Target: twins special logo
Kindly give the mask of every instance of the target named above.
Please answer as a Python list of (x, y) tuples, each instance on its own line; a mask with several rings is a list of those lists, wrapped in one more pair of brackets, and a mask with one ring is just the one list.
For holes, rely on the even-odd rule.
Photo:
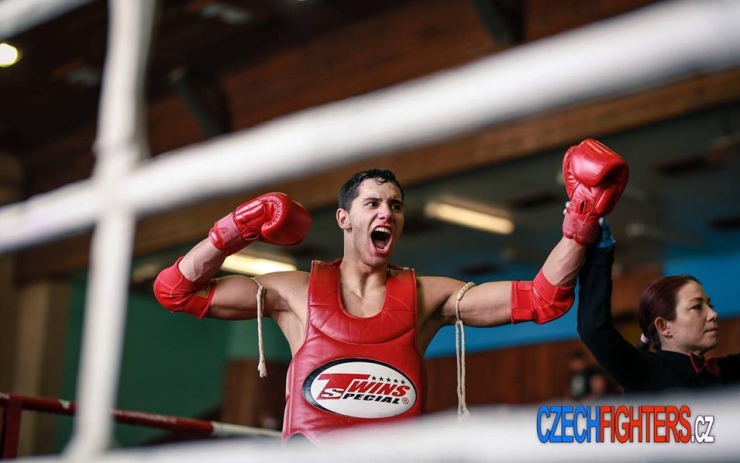
[(353, 358), (337, 360), (321, 366), (312, 371), (304, 381), (302, 390), (304, 398), (315, 407), (331, 412), (347, 416), (361, 418), (382, 418), (395, 416), (403, 413), (413, 407), (417, 399), (416, 387), (407, 376), (391, 366), (374, 360)]

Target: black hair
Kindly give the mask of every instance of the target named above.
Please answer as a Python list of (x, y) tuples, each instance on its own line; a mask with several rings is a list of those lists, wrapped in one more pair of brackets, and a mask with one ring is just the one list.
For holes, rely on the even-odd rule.
[(402, 201), (404, 197), (404, 191), (392, 171), (385, 169), (368, 169), (356, 173), (346, 181), (339, 191), (338, 202), (339, 209), (349, 210), (353, 201), (359, 194), (358, 189), (362, 182), (367, 179), (373, 179), (379, 184), (389, 182), (398, 187), (401, 193)]

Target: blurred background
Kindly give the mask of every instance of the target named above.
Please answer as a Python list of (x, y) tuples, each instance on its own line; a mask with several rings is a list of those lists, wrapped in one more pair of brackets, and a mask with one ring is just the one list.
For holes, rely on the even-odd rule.
[[(661, 274), (692, 273), (701, 278), (723, 321), (721, 353), (740, 350), (740, 307), (733, 296), (740, 257), (740, 68), (675, 81), (488, 127), (437, 144), (383, 154), (377, 158), (251, 191), (203, 201), (140, 220), (137, 230), (118, 407), (279, 429), (282, 418), (284, 375), (291, 354), (274, 324), (267, 327), (268, 378), (259, 380), (256, 368), (256, 328), (252, 322), (201, 321), (164, 311), (153, 298), (151, 288), (154, 276), (206, 235), (213, 222), (247, 199), (267, 191), (284, 191), (310, 209), (315, 222), (305, 243), (287, 249), (253, 245), (240, 257), (307, 270), (312, 259), (329, 260), (341, 256), (343, 240), (334, 220), (338, 187), (355, 171), (370, 167), (392, 168), (406, 189), (407, 224), (393, 261), (425, 275), (443, 275), (469, 281), (532, 279), (559, 237), (565, 194), (560, 171), (564, 151), (586, 138), (596, 138), (628, 159), (632, 177), (623, 198), (609, 219), (618, 243), (613, 314), (627, 338), (638, 339), (634, 309), (643, 286)], [(366, 93), (456, 67), (567, 31), (640, 10), (658, 2), (646, 0), (161, 0), (147, 76), (147, 131), (152, 156), (249, 128), (290, 113)], [(0, 203), (8, 204), (88, 179), (95, 165), (93, 149), (102, 70), (106, 51), (107, 2), (94, 1), (9, 39), (0, 51), (0, 103)], [(90, 233), (83, 233), (0, 256), (0, 391), (74, 400), (89, 258)], [(552, 324), (467, 330), (469, 405), (533, 403), (573, 399), (571, 359), (581, 351), (588, 368), (595, 366), (575, 332), (575, 310)], [(427, 352), (430, 412), (455, 407), (454, 332), (443, 329)], [(70, 419), (24, 412), (21, 445), (23, 454), (57, 453), (69, 439)], [(505, 223), (503, 230), (488, 231), (448, 222), (434, 214), (444, 204), (493, 215)], [(120, 446), (149, 445), (182, 439), (160, 431), (119, 425), (115, 435)], [(606, 394), (621, 393), (607, 384)]]

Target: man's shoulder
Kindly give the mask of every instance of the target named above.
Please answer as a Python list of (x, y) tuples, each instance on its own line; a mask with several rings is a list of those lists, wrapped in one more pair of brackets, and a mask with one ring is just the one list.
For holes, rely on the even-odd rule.
[(268, 273), (255, 278), (257, 281), (266, 286), (271, 286), (294, 285), (305, 283), (307, 286), (310, 275), (310, 273), (306, 271), (296, 270), (292, 270), (288, 271), (284, 271)]
[(419, 280), (425, 282), (429, 284), (452, 285), (463, 284), (460, 280), (449, 277), (442, 276), (426, 275), (420, 275), (416, 278)]
[(422, 320), (435, 320), (435, 326), (439, 327), (438, 323), (445, 324), (455, 322), (442, 317), (446, 307), (452, 307), (451, 304), (454, 304), (454, 298), (465, 284), (464, 282), (452, 278), (439, 276), (430, 276), (426, 275), (417, 277), (418, 299), (419, 314)]
[(417, 286), (425, 293), (435, 298), (440, 297), (448, 297), (454, 293), (457, 293), (465, 283), (459, 280), (448, 277), (438, 276), (431, 276), (426, 275), (422, 276), (417, 276)]
[(335, 258), (337, 259), (329, 260), (330, 261), (320, 260), (316, 259), (311, 261), (311, 266), (317, 265), (326, 266), (339, 266), (341, 263), (343, 259), (341, 258)]
[(295, 312), (300, 311), (305, 309), (305, 301), (308, 291), (310, 275), (308, 272), (296, 270), (294, 271), (277, 272), (263, 275), (257, 279), (264, 286), (268, 292), (272, 292), (277, 295), (286, 302), (291, 311)]

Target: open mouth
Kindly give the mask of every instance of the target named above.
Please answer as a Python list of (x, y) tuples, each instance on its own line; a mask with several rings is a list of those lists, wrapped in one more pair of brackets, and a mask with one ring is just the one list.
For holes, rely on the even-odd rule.
[(383, 227), (376, 227), (371, 234), (371, 238), (373, 245), (376, 249), (383, 250), (387, 248), (389, 244), (391, 238), (391, 234), (390, 229)]

